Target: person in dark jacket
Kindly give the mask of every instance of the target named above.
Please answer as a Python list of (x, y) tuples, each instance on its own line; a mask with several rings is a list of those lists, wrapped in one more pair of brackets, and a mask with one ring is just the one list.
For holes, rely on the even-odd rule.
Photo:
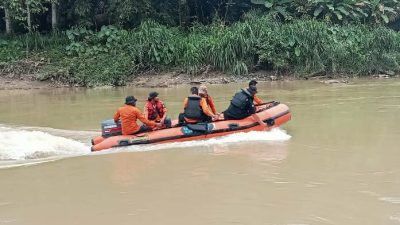
[(191, 95), (186, 98), (185, 97), (184, 104), (184, 113), (183, 113), (179, 115), (179, 122), (182, 123), (190, 123), (207, 122), (211, 122), (215, 116), (212, 112), (208, 106), (206, 99), (200, 97), (198, 93), (198, 89), (197, 87), (193, 87), (189, 90), (191, 90)]
[(223, 112), (224, 118), (226, 120), (238, 120), (243, 119), (249, 116), (251, 116), (261, 125), (267, 126), (256, 113), (256, 108), (254, 104), (254, 97), (257, 92), (257, 89), (255, 85), (251, 85), (246, 89), (242, 89), (238, 92), (235, 95), (232, 99), (228, 109)]
[[(254, 103), (257, 105), (259, 105), (263, 103), (263, 100), (257, 96), (255, 95), (254, 94), (253, 99)], [(250, 89), (253, 85), (255, 88), (258, 82), (255, 80), (251, 80), (249, 83), (249, 87)]]

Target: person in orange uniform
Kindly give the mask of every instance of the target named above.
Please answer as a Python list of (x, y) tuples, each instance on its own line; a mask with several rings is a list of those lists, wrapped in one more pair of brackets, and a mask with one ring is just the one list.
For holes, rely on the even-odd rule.
[(144, 114), (145, 118), (151, 121), (159, 122), (160, 123), (165, 127), (170, 128), (171, 126), (171, 119), (167, 118), (167, 109), (164, 104), (159, 98), (158, 95), (160, 95), (156, 92), (152, 92), (148, 94), (150, 95), (149, 96), (144, 107)]
[[(113, 118), (116, 123), (121, 119), (122, 135), (129, 135), (149, 131), (156, 127), (162, 127), (159, 123), (152, 121), (147, 120), (145, 117), (136, 106), (137, 99), (133, 96), (128, 96), (125, 100), (125, 105), (119, 108), (115, 114)], [(144, 123), (142, 126), (137, 125), (137, 119)]]
[(189, 90), (191, 90), (191, 95), (184, 100), (184, 113), (179, 115), (180, 119), (180, 123), (189, 123), (191, 124), (201, 122), (210, 122), (217, 117), (215, 116), (211, 110), (210, 110), (208, 106), (205, 98), (201, 98), (198, 94), (198, 89), (197, 87), (193, 87)]
[(214, 102), (212, 98), (208, 93), (207, 87), (205, 85), (201, 85), (199, 88), (199, 96), (205, 99), (209, 108), (215, 116), (217, 113), (217, 111)]
[[(263, 100), (257, 96), (255, 95), (254, 94), (253, 99), (255, 105), (259, 105), (263, 103)], [(256, 86), (257, 83), (259, 83), (255, 80), (251, 80), (249, 83), (249, 88), (251, 88), (251, 86), (257, 87)]]

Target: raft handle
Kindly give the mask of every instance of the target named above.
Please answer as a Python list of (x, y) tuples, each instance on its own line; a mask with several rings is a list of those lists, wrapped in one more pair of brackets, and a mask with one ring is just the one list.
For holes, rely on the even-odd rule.
[(118, 146), (128, 146), (130, 144), (129, 141), (130, 140), (120, 140), (118, 144)]
[(232, 123), (228, 125), (230, 131), (231, 130), (236, 130), (240, 128), (239, 124), (235, 123)]
[(271, 118), (269, 119), (268, 119), (265, 121), (268, 126), (274, 126), (275, 124), (275, 120)]

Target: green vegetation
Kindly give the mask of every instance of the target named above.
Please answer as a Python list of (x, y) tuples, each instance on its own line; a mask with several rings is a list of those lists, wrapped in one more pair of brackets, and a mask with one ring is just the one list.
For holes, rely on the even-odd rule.
[[(138, 0), (134, 1), (120, 0), (99, 1), (67, 0), (52, 1), (48, 0), (0, 0), (8, 25), (0, 23), (0, 28), (6, 33), (0, 36), (0, 75), (19, 77), (30, 75), (33, 79), (46, 80), (81, 86), (112, 85), (123, 85), (136, 74), (150, 70), (165, 71), (179, 71), (195, 75), (210, 69), (236, 75), (243, 75), (256, 70), (267, 70), (306, 78), (319, 75), (354, 75), (359, 76), (386, 71), (400, 71), (400, 35), (392, 29), (397, 23), (400, 4), (395, 0), (376, 0), (372, 1), (282, 0), (223, 1), (219, 4), (215, 1), (159, 1)], [(44, 17), (56, 12), (60, 14), (50, 22), (42, 22)], [(7, 34), (13, 30), (16, 34)]]

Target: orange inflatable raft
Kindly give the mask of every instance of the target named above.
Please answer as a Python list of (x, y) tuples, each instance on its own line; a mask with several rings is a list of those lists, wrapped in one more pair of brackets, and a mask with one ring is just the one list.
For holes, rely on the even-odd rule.
[[(121, 135), (120, 130), (121, 132), (120, 126), (116, 124), (111, 120), (104, 121), (102, 125), (102, 136), (95, 137), (92, 141), (91, 151), (99, 151), (115, 147), (146, 144), (159, 143), (179, 142), (204, 139), (222, 136), (234, 133), (254, 131), (263, 131), (278, 127), (291, 119), (291, 114), (287, 105), (277, 102), (273, 102), (267, 106), (259, 107), (257, 114), (262, 120), (268, 124), (268, 129), (258, 123), (250, 116), (241, 120), (228, 120), (197, 124), (187, 124), (180, 126), (173, 126), (172, 128), (162, 129), (135, 135)], [(176, 124), (175, 120), (172, 125)]]

